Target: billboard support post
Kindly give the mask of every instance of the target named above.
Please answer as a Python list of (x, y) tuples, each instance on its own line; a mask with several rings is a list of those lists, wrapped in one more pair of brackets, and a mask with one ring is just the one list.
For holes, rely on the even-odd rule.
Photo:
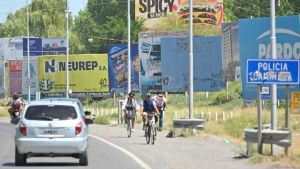
[(66, 37), (67, 45), (67, 50), (66, 48), (67, 52), (66, 61), (66, 67), (65, 65), (66, 71), (66, 98), (69, 98), (69, 66), (68, 68), (69, 60), (69, 15), (70, 13), (68, 0), (67, 1), (67, 10), (65, 11), (66, 17), (66, 33), (67, 39)]
[(193, 93), (194, 95), (193, 88), (193, 69), (193, 0), (190, 0), (189, 3), (189, 39), (190, 43), (189, 48), (189, 119), (192, 119), (193, 117)]
[(262, 140), (262, 107), (261, 102), (262, 104), (261, 93), (261, 84), (258, 84), (257, 87), (257, 103), (258, 119), (258, 131), (257, 135), (258, 141), (258, 153), (261, 154), (262, 154), (263, 149)]
[[(290, 98), (290, 94), (289, 87), (291, 86), (287, 85), (286, 88), (286, 98), (285, 105), (286, 103), (285, 108), (285, 129), (288, 129), (289, 127), (289, 110), (290, 112), (289, 108), (290, 102), (289, 96)], [(285, 147), (285, 154), (287, 157), (288, 153), (288, 147)]]
[(131, 43), (130, 45), (131, 39), (130, 33), (131, 28), (130, 30), (131, 25), (130, 22), (131, 22), (130, 13), (130, 0), (128, 0), (128, 12), (127, 10), (128, 14), (128, 52), (127, 56), (128, 60), (128, 75), (127, 80), (128, 78), (128, 84), (127, 89), (128, 87), (128, 93), (132, 92), (131, 91)]
[[(26, 0), (26, 16), (27, 20), (26, 18), (27, 26), (27, 78), (30, 80), (31, 77), (30, 74), (31, 76), (30, 71), (30, 51), (29, 47), (30, 49), (29, 44), (29, 17), (28, 4), (28, 0)], [(31, 100), (31, 81), (30, 81), (28, 87), (28, 102), (32, 101)]]

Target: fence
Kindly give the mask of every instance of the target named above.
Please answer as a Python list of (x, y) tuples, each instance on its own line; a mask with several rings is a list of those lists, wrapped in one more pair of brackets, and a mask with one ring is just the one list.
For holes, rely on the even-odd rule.
[[(220, 112), (206, 112), (202, 111), (200, 112), (196, 112), (193, 114), (195, 118), (207, 119), (205, 120), (210, 121), (217, 121), (222, 120), (220, 121), (225, 121), (229, 119), (233, 118), (234, 114), (231, 110), (231, 112), (224, 112), (226, 111)], [(188, 117), (188, 113), (182, 112), (176, 112), (175, 110), (174, 115), (174, 117), (175, 119), (180, 118), (186, 118)]]

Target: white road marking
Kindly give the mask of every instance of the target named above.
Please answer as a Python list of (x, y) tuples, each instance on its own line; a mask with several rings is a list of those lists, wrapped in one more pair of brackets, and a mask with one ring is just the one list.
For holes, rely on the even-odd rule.
[(109, 141), (94, 135), (89, 134), (89, 136), (95, 139), (103, 142), (119, 150), (131, 158), (144, 169), (151, 169), (148, 165), (135, 155), (129, 151)]

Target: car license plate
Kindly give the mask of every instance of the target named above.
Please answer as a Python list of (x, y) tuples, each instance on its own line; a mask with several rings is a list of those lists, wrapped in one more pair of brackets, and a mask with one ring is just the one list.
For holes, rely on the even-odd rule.
[(48, 134), (52, 135), (53, 134), (57, 134), (59, 132), (56, 130), (44, 130), (44, 134)]

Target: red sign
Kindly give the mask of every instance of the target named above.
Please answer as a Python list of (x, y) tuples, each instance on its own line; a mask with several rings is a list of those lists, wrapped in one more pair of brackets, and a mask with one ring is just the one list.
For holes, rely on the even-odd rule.
[(22, 71), (22, 61), (20, 60), (9, 60), (9, 72), (18, 72)]

